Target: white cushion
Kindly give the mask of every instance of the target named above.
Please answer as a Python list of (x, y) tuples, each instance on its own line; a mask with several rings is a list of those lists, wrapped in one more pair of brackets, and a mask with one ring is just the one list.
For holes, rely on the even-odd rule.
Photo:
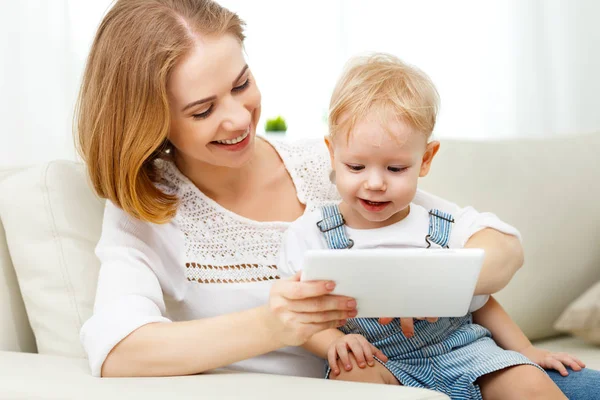
[(8, 399), (84, 399), (88, 400), (123, 399), (162, 400), (171, 398), (196, 400), (203, 399), (286, 400), (328, 399), (340, 398), (346, 400), (384, 399), (405, 400), (441, 400), (449, 398), (441, 393), (423, 389), (362, 383), (332, 381), (321, 379), (246, 373), (216, 372), (193, 376), (150, 378), (95, 378), (90, 375), (87, 361), (62, 357), (0, 352), (0, 397)]
[(8, 245), (31, 325), (36, 338), (39, 353), (81, 357), (85, 356), (79, 340), (79, 331), (83, 322), (92, 314), (99, 264), (94, 254), (94, 249), (100, 234), (104, 202), (91, 193), (82, 166), (69, 162), (53, 162), (46, 165), (28, 169), (10, 176), (0, 182), (0, 192), (12, 194), (0, 197), (0, 211), (6, 232)]
[(592, 344), (600, 345), (600, 280), (568, 306), (555, 324), (556, 329), (561, 331), (570, 333), (583, 339)]
[(600, 278), (600, 173), (597, 160), (600, 147), (600, 133), (586, 135), (558, 137), (553, 139), (535, 140), (515, 140), (491, 142), (459, 141), (442, 141), (440, 152), (433, 162), (429, 177), (422, 180), (419, 187), (462, 205), (472, 205), (479, 210), (491, 211), (520, 230), (523, 237), (525, 253), (525, 264), (506, 288), (497, 295), (498, 299), (530, 338), (537, 339), (556, 335), (553, 323), (570, 302)]

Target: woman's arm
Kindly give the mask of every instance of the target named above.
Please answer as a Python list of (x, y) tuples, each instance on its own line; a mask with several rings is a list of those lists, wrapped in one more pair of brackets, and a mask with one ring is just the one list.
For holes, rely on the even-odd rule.
[(524, 258), (522, 245), (516, 236), (505, 234), (490, 228), (486, 228), (472, 235), (465, 245), (465, 248), (481, 248), (485, 250), (485, 258), (475, 290), (475, 295), (490, 294), (496, 293), (507, 285), (517, 271), (523, 264)]
[(101, 376), (106, 377), (169, 376), (194, 374), (225, 366), (235, 362), (269, 352), (283, 347), (267, 324), (266, 311), (263, 307), (207, 319), (167, 323), (151, 323), (143, 326), (133, 332), (112, 349), (102, 365)]
[(152, 225), (130, 218), (112, 204), (107, 203), (101, 239), (96, 250), (101, 263), (93, 315), (81, 328), (81, 341), (87, 353), (93, 376), (156, 376), (193, 374), (220, 367), (286, 346), (301, 345), (317, 332), (337, 326), (356, 307), (348, 304), (351, 298), (330, 295), (335, 286), (332, 282), (299, 282), (299, 274), (287, 280), (278, 280), (272, 285), (268, 304), (252, 309), (211, 318), (181, 322), (172, 322), (167, 318), (163, 292), (176, 296), (181, 282), (186, 283), (182, 270), (173, 267), (180, 263), (181, 245), (178, 228), (169, 224)]
[(352, 310), (348, 305), (349, 297), (327, 295), (336, 287), (330, 282), (299, 282), (299, 274), (291, 279), (276, 282), (271, 289), (269, 304), (257, 308), (207, 319), (166, 323), (149, 323), (137, 329), (112, 348), (102, 365), (101, 377), (161, 376), (184, 375), (199, 373), (224, 366), (287, 346), (301, 345), (318, 332), (339, 326), (340, 320), (347, 319)]

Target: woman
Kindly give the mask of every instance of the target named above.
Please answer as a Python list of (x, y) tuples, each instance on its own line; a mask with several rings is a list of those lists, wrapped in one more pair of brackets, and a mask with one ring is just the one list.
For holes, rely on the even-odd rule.
[[(299, 282), (298, 276), (282, 280), (275, 263), (282, 235), (289, 223), (305, 212), (339, 196), (329, 180), (329, 160), (323, 143), (275, 144), (256, 137), (255, 133), (260, 114), (261, 95), (242, 54), (242, 20), (210, 0), (118, 0), (98, 28), (85, 71), (78, 106), (79, 145), (96, 192), (107, 200), (102, 234), (97, 250), (101, 265), (94, 314), (82, 328), (81, 339), (89, 357), (92, 373), (98, 376), (157, 376), (193, 374), (224, 366), (250, 371), (321, 377), (324, 363), (298, 347), (316, 332), (342, 324), (357, 313), (355, 300), (331, 294), (333, 282)], [(485, 228), (470, 238), (467, 247), (485, 247), (487, 256), (476, 294), (491, 294), (504, 286), (523, 262), (519, 240)], [(384, 368), (378, 365), (364, 369), (354, 368), (346, 379), (398, 383)], [(416, 201), (425, 207), (456, 212), (456, 205), (422, 192)], [(477, 214), (476, 223), (484, 228), (493, 215)], [(403, 327), (409, 331), (411, 320), (403, 320)]]

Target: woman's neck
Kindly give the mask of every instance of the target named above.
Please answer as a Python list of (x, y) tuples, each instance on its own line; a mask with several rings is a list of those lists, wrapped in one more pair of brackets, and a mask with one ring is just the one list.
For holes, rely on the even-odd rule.
[(254, 154), (249, 162), (238, 168), (234, 168), (211, 165), (200, 161), (191, 160), (191, 162), (180, 157), (175, 157), (176, 164), (180, 171), (196, 186), (206, 195), (214, 200), (233, 198), (237, 198), (245, 194), (256, 185), (257, 177), (264, 173), (267, 155), (267, 144), (261, 140), (257, 140), (255, 144)]

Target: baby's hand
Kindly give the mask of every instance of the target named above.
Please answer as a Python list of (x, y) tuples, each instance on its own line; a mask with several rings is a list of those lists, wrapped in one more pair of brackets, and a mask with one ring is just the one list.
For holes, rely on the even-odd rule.
[(374, 355), (384, 362), (388, 362), (388, 358), (378, 349), (366, 340), (362, 335), (356, 334), (348, 334), (336, 340), (331, 343), (328, 352), (328, 361), (332, 372), (336, 375), (341, 374), (338, 368), (337, 357), (349, 372), (353, 368), (349, 358), (348, 349), (352, 352), (360, 368), (365, 368), (367, 364), (370, 366), (375, 366)]
[(553, 353), (549, 351), (537, 348), (531, 345), (520, 351), (524, 355), (532, 361), (545, 369), (555, 369), (563, 376), (567, 376), (568, 373), (565, 367), (566, 366), (570, 367), (573, 371), (579, 371), (583, 368), (585, 368), (585, 364), (577, 358), (566, 353)]

